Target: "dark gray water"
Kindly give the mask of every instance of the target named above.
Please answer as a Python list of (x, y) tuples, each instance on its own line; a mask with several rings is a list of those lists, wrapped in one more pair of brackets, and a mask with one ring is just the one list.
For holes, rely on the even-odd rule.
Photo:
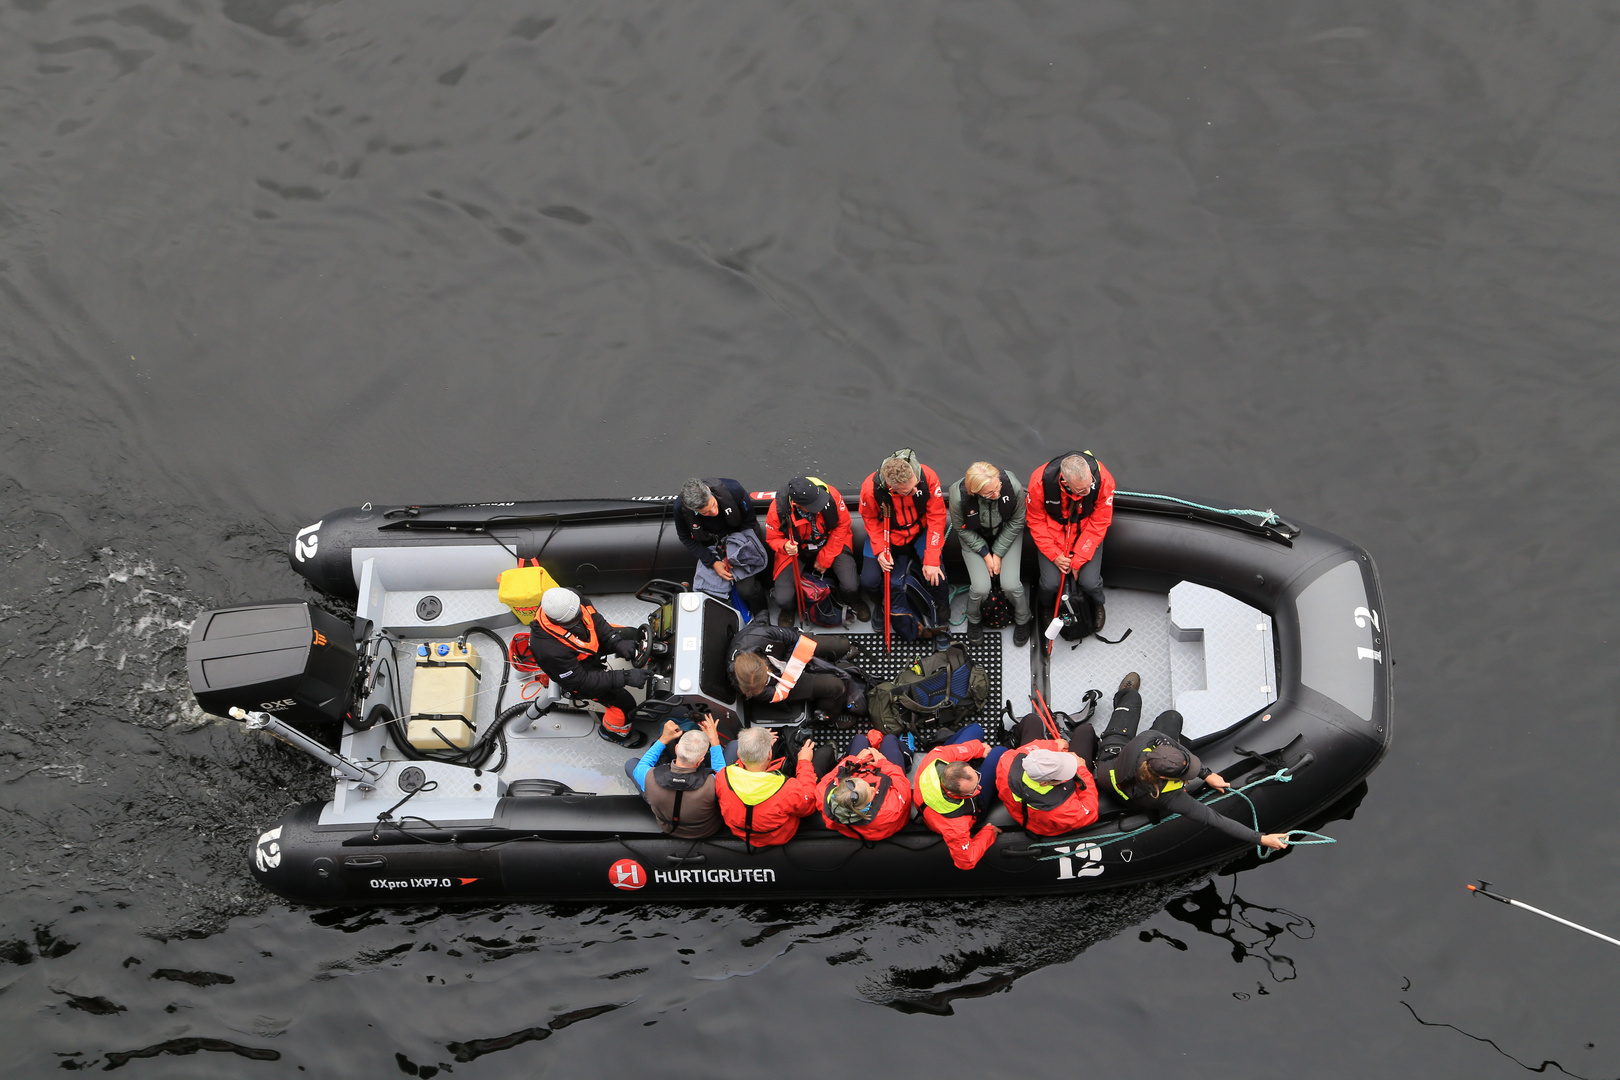
[[(1237, 1077), (1620, 1075), (1614, 992), (1620, 950), (1464, 892), (1472, 877), (1612, 934), (1620, 933), (1620, 833), (1614, 803), (1620, 439), (1620, 37), (1612, 4), (1547, 2), (745, 4), (11, 0), (0, 12), (0, 1003), (7, 1076), (124, 1068), (129, 1075), (824, 1076), (857, 1068), (964, 1075), (1192, 1072)], [(1127, 489), (1184, 491), (1276, 510), (1357, 540), (1381, 565), (1396, 658), (1397, 744), (1338, 841), (1232, 877), (1059, 903), (318, 911), (273, 904), (246, 876), (245, 843), (293, 802), (327, 786), (304, 762), (195, 711), (183, 678), (184, 627), (205, 606), (303, 592), (281, 555), (288, 532), (339, 505), (671, 492), (686, 475), (724, 472), (764, 488), (805, 470), (851, 485), (903, 443), (946, 474), (981, 456), (1021, 471), (1076, 443), (1097, 451)]]

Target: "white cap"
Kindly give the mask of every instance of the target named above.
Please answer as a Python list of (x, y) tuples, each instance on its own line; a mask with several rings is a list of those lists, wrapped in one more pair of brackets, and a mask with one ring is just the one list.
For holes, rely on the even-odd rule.
[(567, 623), (572, 621), (578, 616), (580, 609), (580, 597), (572, 590), (561, 587), (553, 587), (544, 593), (541, 600), (541, 607), (547, 618), (556, 623)]

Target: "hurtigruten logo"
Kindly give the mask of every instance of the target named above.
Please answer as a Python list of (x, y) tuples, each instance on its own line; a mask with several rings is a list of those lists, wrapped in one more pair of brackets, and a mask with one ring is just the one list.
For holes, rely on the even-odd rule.
[(609, 882), (613, 887), (623, 890), (638, 890), (649, 884), (758, 884), (776, 883), (775, 870), (766, 868), (713, 869), (685, 869), (649, 872), (637, 861), (630, 859), (620, 859), (609, 868)]
[(739, 869), (716, 869), (653, 871), (653, 883), (666, 884), (697, 883), (775, 883), (775, 871), (767, 868), (743, 868)]

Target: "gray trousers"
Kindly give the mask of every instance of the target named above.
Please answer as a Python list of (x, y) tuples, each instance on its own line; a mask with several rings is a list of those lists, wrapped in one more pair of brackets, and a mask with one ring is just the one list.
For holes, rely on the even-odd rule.
[[(1003, 590), (1014, 610), (1014, 623), (1022, 626), (1031, 620), (1028, 591), (1021, 579), (1022, 536), (1003, 558), (999, 579)], [(978, 624), (981, 620), (982, 604), (992, 589), (992, 580), (984, 557), (963, 545), (961, 552), (970, 580), (966, 612), (968, 624)]]
[[(1043, 624), (1052, 618), (1061, 589), (1063, 574), (1052, 561), (1038, 551), (1039, 575), (1039, 589), (1038, 596)], [(1101, 565), (1104, 542), (1097, 545), (1092, 558), (1078, 568), (1078, 582), (1081, 591), (1093, 605), (1101, 606), (1105, 604), (1105, 595), (1101, 574)]]

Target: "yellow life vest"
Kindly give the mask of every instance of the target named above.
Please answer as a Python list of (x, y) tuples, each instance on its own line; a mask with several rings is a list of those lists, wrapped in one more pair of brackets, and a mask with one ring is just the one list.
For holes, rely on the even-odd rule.
[(925, 805), (943, 816), (950, 816), (959, 812), (969, 805), (967, 801), (953, 798), (944, 793), (940, 778), (941, 772), (946, 762), (937, 758), (927, 764), (918, 774), (918, 787)]

